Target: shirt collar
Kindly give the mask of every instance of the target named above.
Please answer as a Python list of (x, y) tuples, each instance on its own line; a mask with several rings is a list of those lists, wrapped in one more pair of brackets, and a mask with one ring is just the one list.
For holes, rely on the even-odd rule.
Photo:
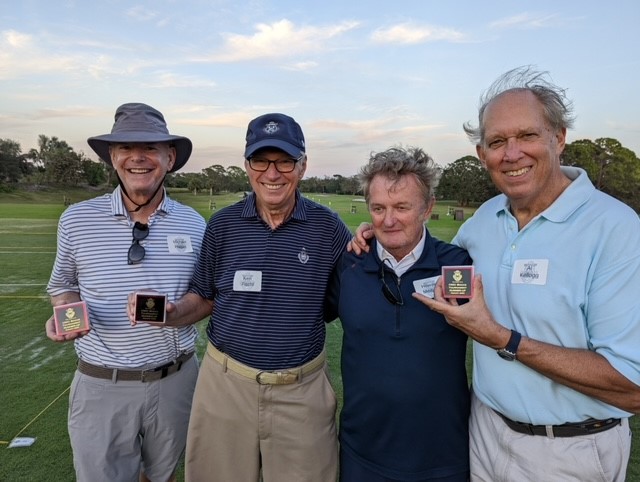
[[(289, 219), (295, 219), (303, 221), (307, 220), (306, 208), (299, 190), (295, 190), (295, 204), (294, 209)], [(256, 205), (256, 199), (255, 192), (251, 192), (245, 200), (245, 204), (240, 217), (247, 218), (252, 218), (259, 217)]]
[(399, 270), (404, 272), (405, 271), (419, 260), (424, 250), (426, 237), (426, 229), (423, 225), (423, 230), (421, 238), (417, 245), (404, 258), (399, 261), (396, 261), (395, 257), (388, 252), (380, 243), (376, 243), (376, 248), (378, 256), (383, 263), (385, 262), (397, 272)]
[[(562, 173), (571, 180), (570, 184), (550, 206), (538, 215), (554, 222), (562, 222), (568, 218), (581, 206), (586, 202), (596, 189), (589, 179), (586, 171), (581, 168), (566, 166), (560, 166)], [(500, 201), (496, 203), (496, 215), (503, 213), (510, 215), (510, 204), (508, 198), (502, 193)]]

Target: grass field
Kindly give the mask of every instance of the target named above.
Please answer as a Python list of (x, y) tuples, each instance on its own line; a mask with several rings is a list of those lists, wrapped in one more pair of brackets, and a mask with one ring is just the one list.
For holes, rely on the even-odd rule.
[[(75, 202), (97, 194), (78, 189), (63, 193), (55, 191), (0, 194), (0, 279), (0, 366), (2, 370), (0, 390), (0, 481), (12, 482), (55, 481), (74, 481), (71, 453), (66, 427), (68, 390), (75, 368), (76, 358), (71, 344), (56, 344), (46, 339), (43, 328), (44, 322), (52, 313), (45, 289), (55, 255), (57, 219), (64, 209), (63, 194)], [(361, 222), (369, 219), (364, 203), (349, 196), (308, 196), (338, 212), (352, 230)], [(211, 197), (176, 191), (171, 193), (172, 197), (192, 206), (208, 219), (212, 212), (212, 203), (219, 209), (239, 199), (237, 194)], [(334, 385), (340, 399), (342, 391), (339, 373), (339, 354), (342, 334), (340, 323), (328, 324), (327, 344)], [(440, 219), (430, 221), (429, 228), (433, 236), (450, 241), (461, 223), (447, 214), (449, 203), (441, 203), (435, 207)], [(15, 435), (37, 437), (32, 447), (3, 449)], [(640, 481), (639, 451), (634, 444), (628, 481)], [(640, 429), (634, 417), (632, 427), (637, 434)], [(198, 346), (200, 355), (204, 348), (204, 335)], [(201, 333), (205, 324), (200, 322)]]

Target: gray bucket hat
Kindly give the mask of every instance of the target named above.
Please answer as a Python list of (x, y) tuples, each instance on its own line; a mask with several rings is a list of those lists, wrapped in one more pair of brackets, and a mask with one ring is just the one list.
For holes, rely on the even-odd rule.
[(110, 143), (136, 142), (144, 143), (169, 142), (176, 150), (176, 158), (174, 166), (169, 172), (175, 172), (185, 165), (192, 152), (192, 143), (188, 138), (170, 134), (162, 113), (150, 106), (142, 103), (126, 103), (117, 108), (115, 115), (115, 121), (110, 134), (92, 137), (87, 140), (89, 145), (103, 161), (112, 166), (109, 150)]

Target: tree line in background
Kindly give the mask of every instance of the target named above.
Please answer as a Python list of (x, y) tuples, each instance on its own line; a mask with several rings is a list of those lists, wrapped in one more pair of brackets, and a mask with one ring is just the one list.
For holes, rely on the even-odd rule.
[[(43, 186), (62, 187), (84, 185), (95, 187), (116, 185), (117, 178), (113, 169), (104, 163), (91, 160), (81, 152), (75, 152), (64, 140), (40, 134), (36, 148), (23, 153), (18, 142), (8, 139), (0, 139), (0, 191), (20, 189), (26, 186)], [(623, 201), (640, 213), (640, 161), (634, 152), (613, 138), (599, 138), (594, 141), (586, 139), (575, 141), (566, 145), (562, 158), (563, 165), (583, 167), (597, 188)], [(437, 195), (438, 199), (456, 200), (461, 206), (480, 203), (498, 194), (488, 174), (475, 156), (464, 156), (441, 169)], [(166, 186), (213, 194), (251, 190), (246, 172), (240, 167), (215, 164), (197, 173), (180, 172), (167, 175)], [(299, 187), (304, 192), (334, 194), (361, 195), (357, 175), (348, 177), (337, 174), (332, 176), (304, 178)]]

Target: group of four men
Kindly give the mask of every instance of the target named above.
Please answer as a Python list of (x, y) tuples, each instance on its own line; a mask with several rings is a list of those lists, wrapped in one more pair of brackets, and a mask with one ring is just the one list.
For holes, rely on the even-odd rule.
[[(478, 128), (464, 125), (478, 156), (502, 194), (486, 202), (461, 228), (450, 245), (431, 237), (425, 226), (433, 208), (438, 169), (422, 149), (395, 147), (372, 155), (359, 176), (372, 221), (352, 235), (336, 213), (300, 195), (298, 184), (308, 166), (302, 128), (290, 117), (277, 113), (263, 115), (249, 122), (244, 157), (252, 194), (213, 215), (207, 225), (197, 212), (167, 197), (163, 184), (166, 174), (184, 166), (192, 150), (190, 139), (170, 134), (161, 113), (146, 104), (124, 104), (117, 109), (111, 133), (87, 140), (97, 154), (115, 169), (120, 183), (113, 193), (70, 206), (59, 220), (57, 256), (48, 289), (53, 305), (85, 300), (92, 329), (69, 335), (56, 335), (53, 319), (46, 321), (47, 336), (56, 341), (74, 340), (79, 363), (71, 388), (68, 425), (78, 480), (171, 481), (186, 443), (185, 476), (188, 481), (319, 481), (382, 482), (405, 481), (624, 480), (632, 440), (627, 418), (640, 410), (640, 300), (633, 288), (640, 271), (640, 220), (630, 208), (595, 189), (583, 170), (561, 166), (560, 158), (573, 117), (565, 92), (528, 67), (506, 72), (482, 98)], [(338, 449), (335, 420), (336, 397), (329, 380), (325, 349), (325, 323), (339, 316), (344, 330), (342, 361), (344, 396)], [(445, 296), (439, 276), (442, 266), (475, 265), (474, 296), (464, 304)], [(135, 290), (152, 289), (168, 295), (166, 328), (135, 322)], [(208, 316), (206, 352), (200, 368), (195, 356), (196, 322)], [(472, 390), (468, 389), (465, 366), (467, 336), (475, 340)], [(415, 292), (417, 286), (435, 285), (431, 293)]]

